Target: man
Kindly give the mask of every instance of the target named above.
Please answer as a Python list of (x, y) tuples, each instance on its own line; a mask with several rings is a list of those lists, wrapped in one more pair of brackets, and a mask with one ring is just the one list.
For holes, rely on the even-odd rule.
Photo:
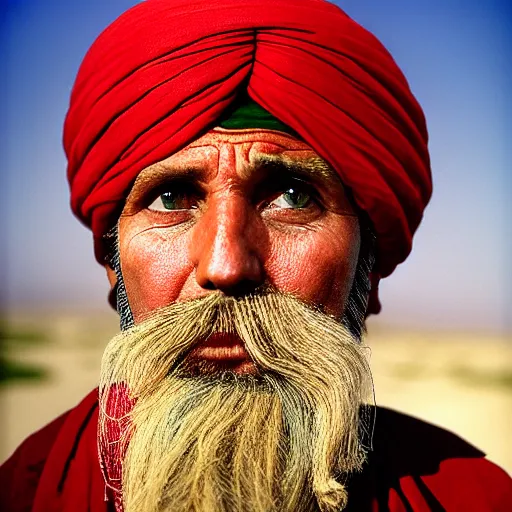
[(15, 511), (162, 511), (167, 510), (228, 511), (447, 510), (504, 511), (512, 508), (512, 486), (509, 477), (472, 447), (450, 433), (397, 413), (373, 407), (371, 377), (361, 341), (365, 315), (379, 312), (377, 284), (406, 258), (431, 190), (426, 128), (421, 110), (396, 64), (379, 42), (336, 7), (320, 0), (194, 0), (148, 0), (125, 13), (100, 35), (85, 58), (74, 86), (64, 134), (73, 211), (94, 231), (96, 256), (105, 265), (112, 288), (111, 301), (120, 313), (121, 331), (105, 348), (99, 388), (79, 405), (28, 439), (2, 467), (2, 507)]

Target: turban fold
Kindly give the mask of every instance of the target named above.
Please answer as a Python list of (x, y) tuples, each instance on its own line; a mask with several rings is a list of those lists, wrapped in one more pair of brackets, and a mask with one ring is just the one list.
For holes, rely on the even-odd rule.
[(376, 273), (387, 277), (411, 250), (412, 238), (432, 191), (425, 118), (401, 71), (382, 44), (335, 5), (319, 0), (147, 0), (126, 11), (98, 37), (83, 60), (73, 90), (64, 130), (64, 137), (73, 212), (94, 232), (97, 259), (103, 261), (101, 238), (113, 224), (138, 173), (144, 168), (173, 154), (212, 127), (242, 92), (293, 130), (333, 167), (353, 195), (356, 204), (369, 216), (377, 237)]

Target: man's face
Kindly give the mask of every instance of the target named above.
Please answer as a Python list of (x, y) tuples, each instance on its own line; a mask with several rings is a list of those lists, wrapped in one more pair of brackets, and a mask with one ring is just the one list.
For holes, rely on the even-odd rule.
[(129, 194), (119, 225), (120, 262), (128, 297), (136, 325), (113, 338), (105, 349), (100, 382), (100, 448), (109, 483), (121, 484), (125, 511), (204, 510), (288, 510), (296, 512), (340, 509), (348, 497), (337, 476), (360, 468), (365, 454), (360, 439), (359, 407), (367, 397), (372, 382), (361, 342), (340, 320), (354, 279), (360, 244), (359, 221), (337, 176), (311, 148), (288, 134), (267, 130), (227, 131), (214, 129), (171, 157), (142, 171)]
[(271, 285), (279, 291), (290, 293), (305, 302), (320, 306), (325, 313), (340, 317), (353, 281), (360, 244), (359, 222), (338, 177), (308, 145), (287, 134), (270, 130), (252, 129), (238, 131), (214, 129), (165, 160), (147, 168), (140, 173), (127, 200), (119, 225), (120, 254), (127, 293), (135, 322), (140, 322), (154, 310), (176, 302), (202, 297), (217, 289), (229, 297), (247, 295), (261, 285)]

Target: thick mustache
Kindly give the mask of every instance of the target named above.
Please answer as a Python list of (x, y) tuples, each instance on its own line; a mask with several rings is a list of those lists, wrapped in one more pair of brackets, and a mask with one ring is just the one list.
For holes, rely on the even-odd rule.
[[(281, 296), (282, 294), (269, 285), (263, 285), (249, 295), (242, 297), (232, 297), (226, 296), (220, 292), (193, 300), (199, 309), (207, 309), (211, 318), (212, 327), (211, 331), (199, 337), (188, 347), (179, 353), (175, 362), (170, 369), (170, 374), (188, 366), (190, 359), (198, 353), (201, 360), (203, 354), (215, 351), (216, 345), (223, 345), (228, 359), (248, 359), (257, 366), (256, 362), (250, 353), (250, 349), (238, 331), (234, 317), (234, 308), (246, 307), (250, 302), (269, 295)], [(212, 344), (213, 351), (210, 347), (210, 339)]]
[[(172, 304), (154, 312), (149, 318), (114, 337), (105, 349), (102, 365), (107, 380), (127, 381), (134, 394), (147, 395), (164, 377), (182, 377), (190, 375), (189, 369), (216, 372), (215, 364), (205, 360), (200, 360), (200, 366), (181, 366), (189, 354), (213, 333), (231, 333), (239, 336), (248, 355), (248, 360), (257, 375), (293, 380), (299, 387), (305, 371), (317, 382), (316, 387), (325, 387), (325, 363), (334, 367), (345, 364), (344, 357), (357, 367), (361, 365), (359, 351), (353, 347), (359, 345), (360, 340), (353, 337), (340, 320), (326, 314), (319, 308), (298, 299), (291, 294), (278, 291), (267, 285), (260, 288), (253, 293), (242, 297), (227, 296), (220, 292), (215, 292), (199, 298)], [(329, 349), (329, 360), (318, 366), (315, 354), (323, 354)], [(238, 366), (223, 364), (220, 369), (243, 371)], [(328, 338), (331, 346), (327, 348), (325, 344)]]
[[(271, 295), (278, 297), (289, 297), (301, 302), (298, 298), (290, 294), (285, 293), (279, 290), (273, 285), (269, 283), (265, 283), (255, 288), (249, 293), (242, 295), (226, 295), (221, 291), (214, 291), (203, 296), (173, 303), (148, 313), (137, 323), (139, 324), (145, 321), (160, 317), (165, 313), (181, 306), (196, 306), (198, 310), (209, 308), (213, 313), (218, 314), (222, 311), (232, 311), (236, 305), (245, 304), (260, 297), (265, 297)], [(321, 312), (322, 307), (312, 304), (305, 304), (311, 308)]]
[[(202, 313), (210, 318), (212, 329), (205, 335), (198, 338), (190, 349), (191, 350), (202, 343), (211, 335), (217, 333), (223, 333), (236, 335), (240, 337), (241, 341), (245, 344), (242, 336), (237, 331), (236, 324), (234, 320), (235, 310), (237, 309), (250, 307), (251, 302), (270, 296), (274, 296), (278, 302), (280, 298), (290, 297), (297, 301), (299, 300), (290, 294), (285, 294), (269, 284), (263, 284), (256, 288), (249, 294), (242, 296), (226, 296), (223, 292), (217, 291), (201, 297), (191, 299), (160, 308), (150, 313), (139, 322), (139, 325), (147, 321), (162, 319), (163, 322), (170, 311), (179, 311), (180, 307), (190, 307)], [(320, 310), (314, 305), (306, 304), (309, 308)]]

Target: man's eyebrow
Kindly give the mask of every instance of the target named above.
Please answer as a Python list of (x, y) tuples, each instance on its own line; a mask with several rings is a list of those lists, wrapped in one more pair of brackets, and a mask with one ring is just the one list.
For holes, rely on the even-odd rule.
[(246, 171), (249, 175), (258, 168), (267, 168), (284, 171), (293, 174), (301, 175), (307, 178), (310, 177), (318, 181), (333, 182), (341, 184), (339, 176), (325, 160), (317, 156), (304, 159), (297, 159), (281, 154), (257, 154), (251, 157), (251, 161)]
[(159, 162), (149, 166), (142, 171), (137, 178), (135, 183), (137, 187), (143, 185), (153, 185), (159, 182), (163, 182), (173, 178), (177, 178), (195, 180), (200, 180), (204, 175), (204, 169), (196, 166), (184, 166), (168, 164), (164, 162)]
[(159, 187), (171, 181), (177, 180), (191, 182), (199, 182), (204, 176), (204, 169), (190, 165), (176, 165), (162, 161), (151, 165), (143, 169), (136, 178), (125, 202), (124, 215), (126, 212), (126, 205), (140, 201), (147, 197), (147, 194)]

